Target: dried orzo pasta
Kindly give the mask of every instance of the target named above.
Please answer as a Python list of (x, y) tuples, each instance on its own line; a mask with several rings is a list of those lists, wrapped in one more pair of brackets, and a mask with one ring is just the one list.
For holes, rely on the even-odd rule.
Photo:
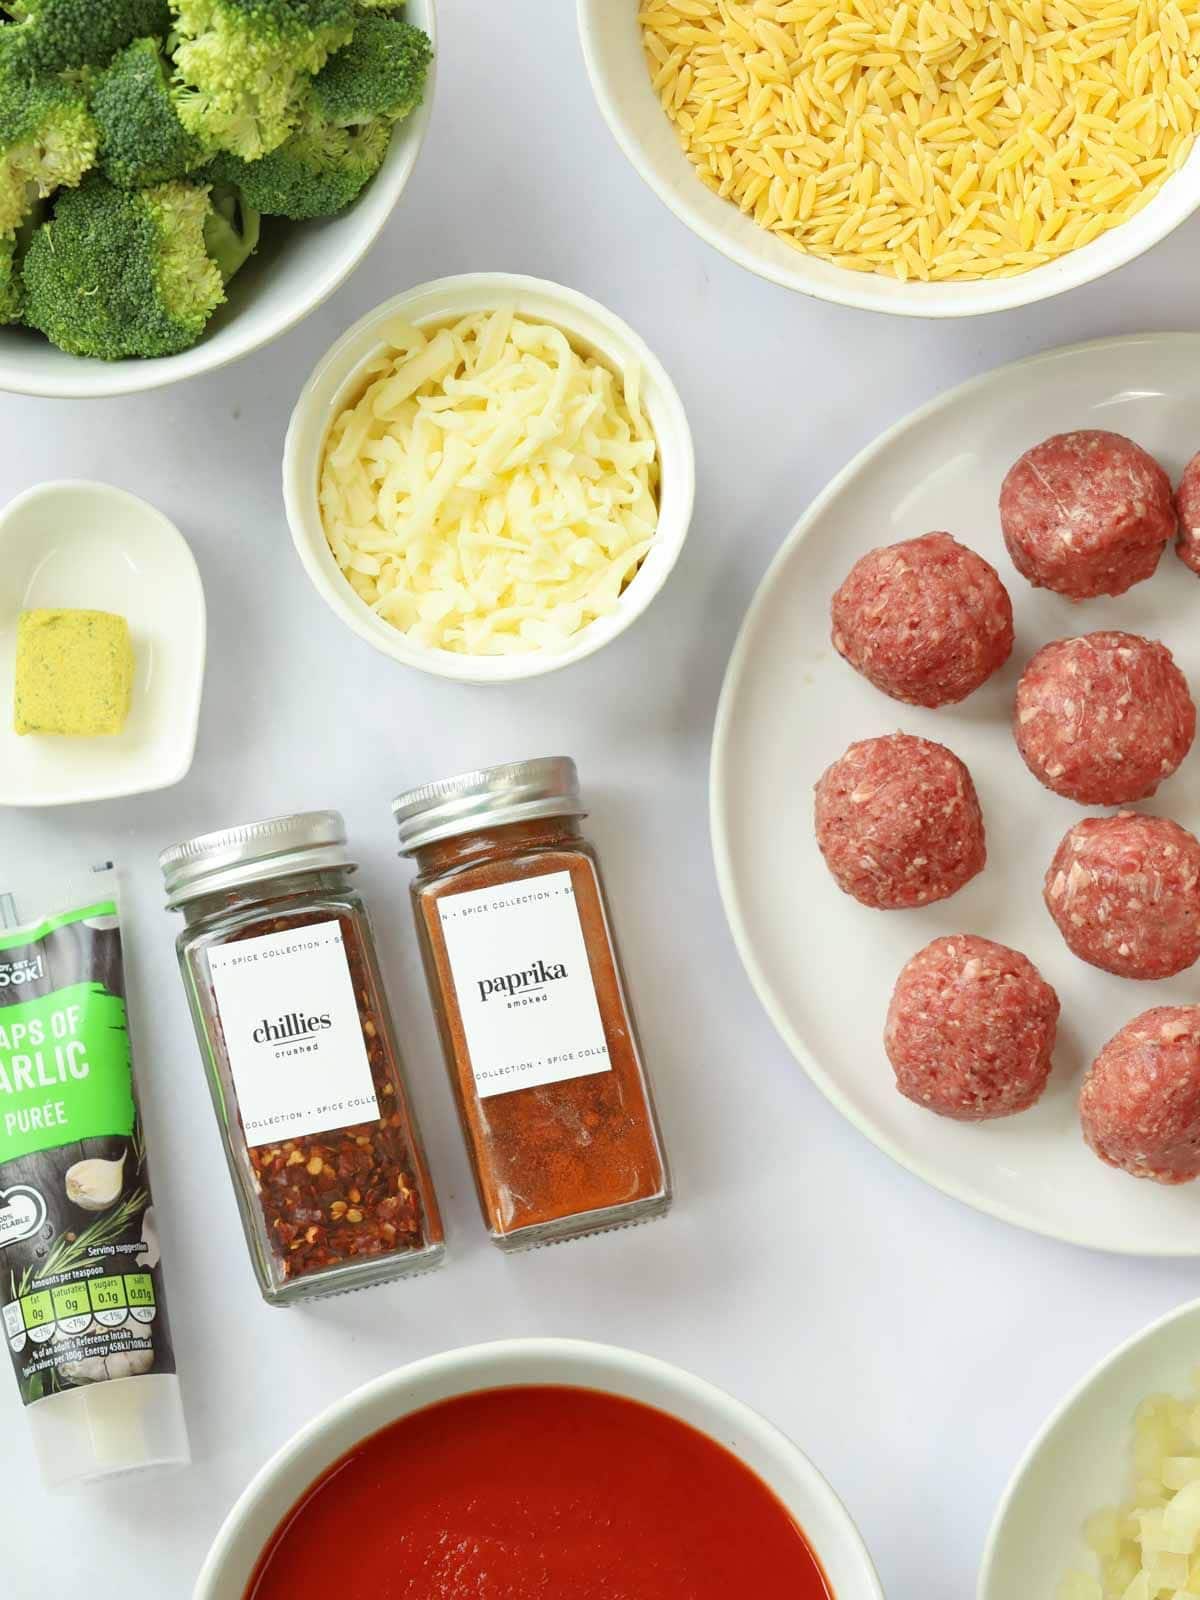
[(701, 181), (787, 243), (849, 269), (926, 280), (976, 279), (1021, 273), (1079, 247), (1134, 215), (1187, 159), (1200, 123), (1200, 0), (641, 0), (639, 18), (653, 84)]

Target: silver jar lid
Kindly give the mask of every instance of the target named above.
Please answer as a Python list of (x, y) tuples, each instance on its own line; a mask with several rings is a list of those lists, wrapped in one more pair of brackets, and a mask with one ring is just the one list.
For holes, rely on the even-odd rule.
[(548, 757), (501, 765), (469, 772), (414, 789), (397, 796), (392, 807), (398, 828), (401, 854), (410, 854), (422, 846), (477, 829), (558, 816), (581, 816), (585, 814), (575, 762), (567, 757)]
[(170, 909), (200, 897), (291, 873), (340, 866), (352, 866), (345, 854), (347, 835), (343, 817), (338, 811), (326, 810), (280, 816), (209, 833), (164, 849), (159, 858)]

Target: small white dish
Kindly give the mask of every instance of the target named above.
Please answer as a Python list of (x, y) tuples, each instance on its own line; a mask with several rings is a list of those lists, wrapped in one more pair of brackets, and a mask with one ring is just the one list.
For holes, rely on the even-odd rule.
[(1060, 1405), (1034, 1439), (1009, 1480), (989, 1533), (979, 1572), (978, 1600), (1030, 1600), (1054, 1595), (1062, 1578), (1072, 1569), (1095, 1575), (1096, 1562), (1083, 1541), (1083, 1523), (1095, 1511), (1119, 1504), (1129, 1493), (1134, 1414), (1141, 1401), (1155, 1393), (1173, 1393), (1182, 1397), (1192, 1392), (1200, 1347), (1200, 1302), (1192, 1302), (1147, 1327), (1102, 1361)]
[[(203, 588), (193, 555), (178, 529), (159, 511), (126, 491), (101, 483), (67, 480), (43, 484), (17, 497), (0, 514), (0, 806), (51, 806), (112, 798), (163, 788), (182, 780), (191, 766), (197, 736), (206, 651), (206, 618)], [(121, 734), (88, 738), (15, 734), (12, 713), (18, 616), (24, 610), (57, 607), (111, 611), (128, 619), (135, 656), (135, 674), (129, 717)]]
[(643, 51), (637, 0), (577, 0), (579, 30), (587, 69), (599, 108), (623, 153), (660, 200), (695, 234), (739, 265), (781, 286), (829, 301), (890, 314), (933, 318), (973, 316), (1034, 303), (1101, 277), (1138, 257), (1183, 223), (1200, 205), (1200, 145), (1142, 211), (1085, 247), (1019, 276), (974, 282), (940, 283), (903, 282), (881, 274), (857, 273), (799, 251), (761, 227), (703, 185), (688, 160), (652, 86)]
[(360, 1440), (397, 1419), (451, 1397), (482, 1390), (523, 1385), (568, 1385), (619, 1395), (659, 1409), (691, 1425), (736, 1455), (772, 1489), (798, 1522), (822, 1564), (837, 1600), (883, 1600), (883, 1592), (867, 1550), (846, 1508), (807, 1457), (785, 1435), (751, 1409), (704, 1380), (658, 1360), (620, 1348), (583, 1341), (551, 1338), (511, 1340), (469, 1347), (418, 1361), (371, 1382), (332, 1405), (285, 1444), (246, 1487), (219, 1531), (198, 1578), (192, 1600), (242, 1600), (261, 1551), (290, 1508), (319, 1475)]
[[(476, 683), (508, 682), (549, 673), (582, 660), (624, 631), (646, 609), (662, 587), (680, 555), (691, 519), (695, 488), (694, 450), (683, 405), (668, 374), (639, 335), (608, 309), (572, 289), (544, 280), (504, 273), (481, 273), (441, 279), (415, 287), (382, 304), (349, 329), (317, 365), (296, 403), (286, 439), (283, 466), (284, 498), (294, 543), (315, 589), (342, 621), (386, 656), (436, 675)], [(642, 372), (641, 400), (658, 443), (661, 471), (659, 521), (655, 541), (611, 614), (587, 624), (564, 651), (482, 657), (428, 648), (414, 642), (381, 618), (357, 595), (340, 570), (325, 538), (318, 498), (321, 461), (329, 427), (360, 390), (362, 368), (380, 349), (380, 331), (399, 316), (419, 326), (438, 325), (509, 303), (521, 316), (558, 326), (578, 348), (593, 354), (617, 371), (636, 361)]]
[[(1042, 904), (1042, 875), (1079, 807), (1041, 788), (1022, 763), (1010, 731), (1017, 678), (1036, 649), (1051, 639), (1101, 629), (1123, 629), (1164, 640), (1193, 686), (1200, 684), (1197, 580), (1167, 547), (1154, 577), (1120, 597), (1077, 604), (1028, 584), (1013, 568), (1001, 536), (997, 501), (1003, 475), (1023, 451), (1056, 431), (1108, 428), (1135, 438), (1176, 478), (1200, 444), (1200, 334), (1121, 337), (1049, 352), (992, 372), (942, 395), (886, 432), (832, 479), (785, 540), (751, 604), (730, 660), (716, 720), (711, 767), (711, 823), (718, 880), (733, 936), (756, 991), (787, 1045), (829, 1100), (868, 1138), (919, 1177), (960, 1200), (1020, 1226), (1089, 1247), (1149, 1255), (1200, 1256), (1200, 1183), (1166, 1188), (1106, 1167), (1083, 1144), (1076, 1101), (1082, 1073), (1104, 1043), (1136, 1014), (1153, 1005), (1194, 1003), (1198, 968), (1163, 981), (1140, 983), (1103, 973), (1072, 956)], [(1042, 1101), (1022, 1114), (972, 1126), (939, 1117), (899, 1096), (881, 1039), (890, 993), (903, 964), (933, 937), (965, 931), (1024, 951), (1058, 992), (1062, 1007), (1054, 1070)], [(829, 599), (856, 560), (871, 547), (946, 529), (995, 565), (1015, 605), (1016, 647), (1007, 665), (964, 703), (927, 711), (887, 699), (836, 655), (830, 642)], [(977, 786), (987, 829), (988, 868), (947, 901), (910, 911), (867, 910), (837, 888), (817, 849), (812, 826), (812, 785), (850, 742), (899, 730), (944, 743), (968, 765)], [(1143, 808), (1200, 831), (1199, 748)]]
[(28, 328), (0, 327), (0, 390), (39, 396), (89, 398), (129, 394), (160, 388), (219, 369), (267, 345), (299, 323), (329, 298), (362, 261), (392, 216), (414, 170), (432, 115), (437, 63), (435, 0), (407, 0), (406, 17), (433, 38), (435, 51), (422, 103), (396, 130), (383, 166), (353, 205), (337, 216), (294, 225), (265, 218), (263, 244), (230, 285), (228, 302), (217, 311), (200, 341), (189, 350), (166, 358), (109, 362), (67, 355)]

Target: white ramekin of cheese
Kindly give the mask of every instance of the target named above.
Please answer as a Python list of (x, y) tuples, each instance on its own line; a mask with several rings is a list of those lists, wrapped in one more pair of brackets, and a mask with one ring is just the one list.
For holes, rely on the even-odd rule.
[(382, 304), (346, 332), (315, 368), (294, 409), (283, 454), (284, 496), (293, 539), (311, 581), (333, 611), (358, 634), (391, 658), (434, 674), (471, 682), (506, 682), (546, 673), (581, 660), (621, 633), (647, 608), (674, 566), (688, 531), (694, 499), (694, 451), (683, 406), (671, 379), (641, 338), (612, 312), (570, 288), (524, 276), (490, 272), (447, 278), (416, 287)]

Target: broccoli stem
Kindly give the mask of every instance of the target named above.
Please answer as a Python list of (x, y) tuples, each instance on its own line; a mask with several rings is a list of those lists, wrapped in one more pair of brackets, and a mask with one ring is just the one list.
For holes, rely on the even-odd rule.
[(204, 225), (204, 240), (207, 251), (222, 273), (224, 281), (227, 285), (258, 247), (261, 230), (260, 214), (250, 206), (239, 191), (230, 185), (217, 183), (212, 186), (210, 197), (212, 210)]

